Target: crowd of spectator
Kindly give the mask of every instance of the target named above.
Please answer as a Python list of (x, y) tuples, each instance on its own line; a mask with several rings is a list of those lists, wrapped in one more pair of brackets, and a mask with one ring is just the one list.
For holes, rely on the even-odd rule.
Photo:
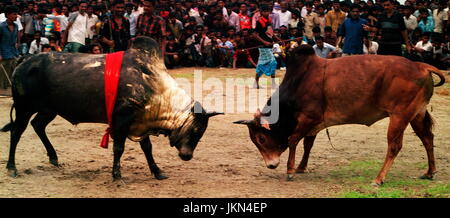
[(275, 39), (271, 45), (280, 70), (284, 70), (289, 53), (295, 47), (301, 44), (311, 44), (317, 55), (326, 58), (332, 58), (344, 55), (367, 54), (382, 54), (401, 55), (416, 61), (424, 61), (443, 69), (447, 68), (447, 58), (450, 48), (449, 38), (450, 32), (448, 19), (450, 0), (407, 0), (402, 4), (393, 0), (345, 0), (283, 0), (279, 1), (265, 0), (260, 1), (252, 0), (2, 0), (0, 6), (0, 72), (2, 87), (6, 87), (9, 78), (4, 78), (14, 67), (14, 61), (18, 56), (46, 52), (77, 52), (98, 54), (126, 50), (136, 36), (148, 36), (160, 43), (167, 68), (190, 66), (221, 67), (256, 67), (258, 60), (258, 48), (262, 46), (261, 41), (255, 39), (255, 30), (257, 23), (265, 19), (261, 14), (261, 7), (270, 7), (270, 14), (267, 20), (272, 27), (269, 35)]

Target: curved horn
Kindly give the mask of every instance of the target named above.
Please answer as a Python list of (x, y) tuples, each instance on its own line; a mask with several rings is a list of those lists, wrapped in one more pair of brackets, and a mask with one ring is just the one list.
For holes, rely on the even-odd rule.
[(218, 115), (224, 115), (224, 113), (222, 112), (217, 112), (213, 111), (215, 112), (207, 112), (205, 115), (209, 117), (215, 116)]
[(249, 125), (257, 123), (254, 121), (256, 120), (241, 120), (233, 122), (234, 124), (238, 124)]

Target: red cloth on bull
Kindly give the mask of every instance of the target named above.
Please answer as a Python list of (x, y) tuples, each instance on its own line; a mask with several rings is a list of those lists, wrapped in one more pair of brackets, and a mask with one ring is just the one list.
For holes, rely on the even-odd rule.
[(112, 115), (114, 108), (115, 102), (117, 95), (118, 84), (120, 76), (120, 73), (124, 51), (119, 52), (112, 53), (106, 55), (104, 74), (105, 99), (106, 110), (107, 114), (108, 127), (102, 139), (100, 146), (104, 148), (108, 148), (109, 138), (111, 134), (112, 128)]

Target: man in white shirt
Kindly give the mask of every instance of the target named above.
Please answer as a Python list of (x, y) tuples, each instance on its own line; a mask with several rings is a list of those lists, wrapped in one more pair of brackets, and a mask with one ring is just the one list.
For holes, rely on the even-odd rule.
[(89, 41), (84, 43), (87, 44), (89, 44), (96, 34), (96, 23), (99, 22), (97, 15), (93, 14), (94, 10), (95, 9), (91, 6), (88, 6), (86, 13), (87, 13), (87, 34), (86, 39)]
[(412, 6), (404, 6), (403, 8), (403, 12), (405, 24), (406, 28), (408, 32), (409, 33), (413, 32), (416, 28), (418, 24), (417, 22), (417, 18), (413, 15), (412, 14), (413, 10)]
[(447, 0), (441, 0), (439, 3), (439, 4), (438, 8), (433, 10), (433, 14), (432, 14), (435, 24), (434, 32), (443, 34), (446, 26), (447, 26), (448, 16), (448, 11), (446, 10), (445, 9), (447, 5)]
[(35, 31), (34, 35), (34, 39), (31, 43), (30, 45), (29, 54), (38, 54), (40, 53), (42, 49), (42, 45), (49, 44), (49, 40), (47, 38), (43, 37), (41, 37), (41, 32), (39, 31)]
[(85, 40), (87, 36), (87, 29), (88, 31), (87, 20), (88, 16), (86, 12), (87, 8), (87, 3), (84, 1), (80, 1), (79, 6), (79, 11), (71, 14), (68, 19), (69, 23), (63, 37), (63, 43), (67, 35), (67, 44), (64, 49), (64, 52), (78, 52), (80, 48), (85, 44)]
[(314, 50), (317, 56), (324, 58), (330, 58), (335, 51), (336, 51), (336, 47), (333, 46), (323, 41), (323, 37), (319, 36), (315, 37), (316, 43), (313, 47)]
[(418, 42), (417, 43), (413, 49), (422, 57), (423, 57), (427, 54), (425, 53), (429, 53), (432, 51), (433, 47), (432, 43), (429, 40), (429, 36), (427, 33), (422, 35), (422, 39)]
[(227, 16), (226, 19), (224, 15), (224, 18), (228, 21), (228, 25), (235, 28), (237, 30), (235, 31), (240, 31), (240, 27), (239, 16), (238, 14), (231, 10), (232, 6), (232, 4), (228, 3), (226, 9)]
[(138, 14), (137, 17), (135, 13), (133, 13), (133, 11), (134, 5), (131, 3), (127, 3), (125, 7), (126, 12), (124, 16), (129, 20), (130, 24), (130, 34), (133, 39), (136, 35), (136, 29)]
[(292, 18), (292, 16), (291, 12), (287, 10), (287, 6), (288, 6), (286, 2), (282, 2), (280, 3), (281, 9), (278, 13), (280, 18), (280, 26), (284, 26), (288, 27), (290, 22)]

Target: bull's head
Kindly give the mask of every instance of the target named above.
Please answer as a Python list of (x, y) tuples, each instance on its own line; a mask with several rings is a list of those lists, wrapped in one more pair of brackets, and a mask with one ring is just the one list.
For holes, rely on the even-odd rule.
[[(193, 103), (192, 98), (185, 93), (185, 91), (178, 87), (176, 82), (167, 72), (159, 47), (160, 45), (154, 40), (148, 37), (137, 37), (133, 42), (131, 48), (138, 51), (139, 55), (139, 59), (145, 67), (141, 68), (144, 72), (146, 80), (150, 86), (154, 88), (155, 95), (159, 96), (157, 100), (168, 98), (158, 103), (158, 111), (160, 110), (159, 105), (164, 104), (163, 110), (167, 113), (173, 115), (168, 117), (177, 117), (174, 122), (178, 122), (175, 129), (170, 128), (166, 133), (163, 129), (163, 133), (169, 135), (170, 144), (178, 149), (180, 158), (186, 161), (192, 159), (194, 150), (207, 128), (209, 117), (224, 113), (206, 112), (198, 102)], [(151, 104), (154, 105), (153, 101)]]
[(251, 139), (258, 149), (262, 155), (267, 167), (271, 169), (275, 169), (279, 164), (280, 160), (280, 156), (287, 148), (287, 137), (285, 137), (283, 133), (275, 131), (270, 128), (270, 124), (265, 120), (263, 115), (258, 108), (253, 120), (240, 120), (233, 123), (247, 125)]
[[(180, 158), (186, 161), (190, 160), (193, 156), (193, 152), (197, 145), (207, 128), (209, 118), (216, 115), (222, 114), (224, 113), (212, 112), (207, 112), (201, 107), (200, 103), (196, 102), (190, 112), (190, 118), (181, 126), (182, 127), (172, 131), (169, 137), (170, 144), (178, 149)], [(197, 107), (201, 109), (198, 111), (194, 110)]]

